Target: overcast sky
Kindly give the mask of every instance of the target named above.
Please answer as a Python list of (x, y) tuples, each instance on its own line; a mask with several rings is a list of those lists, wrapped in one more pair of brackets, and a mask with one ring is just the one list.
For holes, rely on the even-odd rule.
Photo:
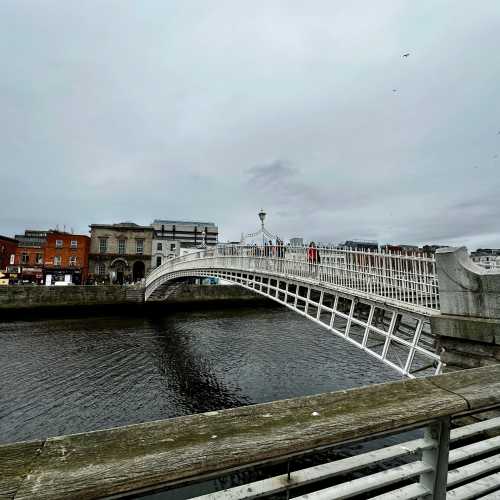
[(258, 226), (257, 212), (263, 207), (268, 213), (268, 228), (286, 239), (293, 236), (336, 242), (353, 238), (406, 243), (442, 243), (500, 247), (500, 0), (293, 1), (87, 0), (0, 0), (0, 233), (10, 235), (28, 228), (71, 228), (86, 233), (89, 224), (127, 221), (148, 224), (155, 218), (209, 220), (219, 224), (222, 239), (239, 239), (241, 232), (254, 232)]

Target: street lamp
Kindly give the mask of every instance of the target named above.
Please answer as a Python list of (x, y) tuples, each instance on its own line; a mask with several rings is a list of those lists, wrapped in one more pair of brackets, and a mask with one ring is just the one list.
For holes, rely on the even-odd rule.
[(263, 241), (263, 245), (265, 245), (265, 234), (264, 223), (266, 215), (262, 208), (258, 215), (261, 222), (262, 233)]

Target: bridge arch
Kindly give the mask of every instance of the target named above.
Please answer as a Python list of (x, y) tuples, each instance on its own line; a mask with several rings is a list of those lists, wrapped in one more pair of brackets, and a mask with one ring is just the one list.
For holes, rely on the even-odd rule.
[(351, 290), (332, 285), (328, 280), (328, 265), (315, 267), (311, 270), (309, 264), (305, 263), (306, 272), (291, 273), (285, 258), (276, 259), (241, 255), (244, 250), (239, 247), (231, 249), (215, 250), (203, 250), (198, 253), (172, 259), (149, 274), (146, 279), (145, 299), (150, 300), (153, 294), (166, 289), (180, 279), (192, 277), (213, 277), (223, 279), (275, 301), (325, 328), (388, 365), (403, 375), (411, 378), (421, 375), (439, 374), (443, 367), (439, 355), (435, 352), (434, 341), (430, 331), (429, 313), (422, 308), (386, 297), (379, 297), (362, 290)]

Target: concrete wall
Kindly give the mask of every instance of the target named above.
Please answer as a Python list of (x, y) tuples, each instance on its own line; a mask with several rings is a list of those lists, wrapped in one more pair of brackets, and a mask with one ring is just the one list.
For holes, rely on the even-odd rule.
[(431, 329), (437, 340), (438, 351), (449, 369), (471, 368), (500, 363), (500, 273), (483, 269), (471, 261), (465, 247), (438, 249), (436, 253), (441, 315), (431, 317)]
[(442, 314), (484, 318), (491, 319), (500, 319), (500, 272), (487, 270), (472, 262), (465, 247), (455, 248), (450, 247), (436, 250), (437, 269), (439, 282), (440, 308)]

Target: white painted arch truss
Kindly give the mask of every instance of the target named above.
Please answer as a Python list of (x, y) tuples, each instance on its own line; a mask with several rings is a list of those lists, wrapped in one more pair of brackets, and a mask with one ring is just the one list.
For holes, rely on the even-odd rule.
[(443, 366), (439, 356), (435, 351), (434, 340), (430, 333), (429, 316), (415, 311), (391, 305), (386, 302), (374, 300), (344, 291), (335, 290), (318, 282), (305, 279), (296, 279), (269, 272), (250, 272), (245, 270), (203, 267), (202, 261), (198, 261), (191, 266), (186, 262), (178, 267), (185, 269), (173, 270), (178, 266), (172, 265), (162, 273), (150, 274), (147, 279), (146, 300), (157, 290), (170, 284), (179, 278), (192, 277), (216, 277), (229, 281), (273, 300), (304, 316), (388, 365), (403, 375), (411, 378), (441, 373)]

